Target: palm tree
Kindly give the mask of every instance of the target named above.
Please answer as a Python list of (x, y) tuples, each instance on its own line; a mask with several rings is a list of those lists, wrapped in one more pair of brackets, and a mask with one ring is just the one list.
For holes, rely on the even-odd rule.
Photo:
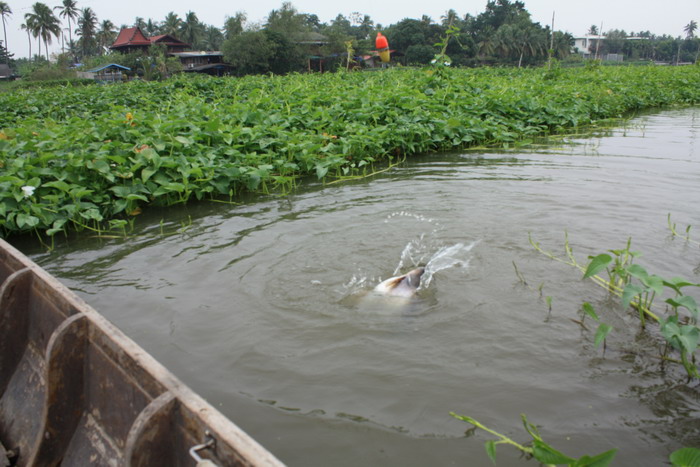
[[(47, 60), (49, 60), (48, 44), (52, 44), (52, 35), (58, 38), (61, 31), (60, 22), (51, 9), (43, 3), (37, 2), (32, 7), (32, 12), (25, 14), (26, 24), (32, 28), (31, 32), (33, 36), (39, 39), (39, 50), (41, 47), (41, 40), (43, 40), (46, 51)], [(38, 53), (41, 55), (41, 49)]]
[(98, 20), (94, 12), (91, 8), (87, 7), (81, 10), (81, 14), (78, 20), (78, 28), (76, 32), (80, 37), (79, 43), (84, 57), (88, 55), (95, 48), (96, 42), (96, 33)]
[(224, 35), (219, 29), (212, 25), (210, 25), (205, 28), (202, 44), (205, 50), (214, 51), (220, 50), (220, 48), (224, 40)]
[(695, 31), (696, 31), (698, 26), (696, 22), (692, 20), (684, 27), (684, 31), (685, 31), (687, 35), (687, 39), (692, 39), (694, 36)]
[(32, 57), (31, 50), (31, 33), (32, 27), (30, 26), (28, 21), (26, 21), (20, 25), (20, 28), (27, 31), (29, 48), (29, 55), (30, 61)]
[(195, 50), (203, 35), (205, 26), (201, 23), (199, 21), (195, 13), (191, 11), (186, 14), (185, 20), (182, 23), (180, 34), (180, 39), (190, 44)]
[(173, 12), (169, 12), (166, 16), (164, 21), (161, 26), (161, 34), (177, 35), (180, 30), (182, 24), (182, 20)]
[(224, 25), (224, 35), (227, 40), (242, 33), (244, 29), (244, 25), (246, 21), (246, 14), (242, 12), (238, 12), (232, 17), (226, 17)]
[(148, 38), (157, 34), (159, 30), (159, 28), (158, 24), (154, 22), (149, 18), (145, 25), (143, 32), (145, 33)]
[(591, 25), (588, 31), (588, 35), (596, 36), (599, 35), (598, 31), (598, 27), (595, 25)]
[(553, 56), (559, 59), (563, 59), (569, 56), (575, 41), (571, 34), (559, 31), (555, 31), (553, 38)]
[(459, 18), (457, 12), (453, 9), (449, 9), (445, 14), (441, 16), (441, 22), (444, 27), (448, 27), (455, 24)]
[(69, 43), (72, 43), (72, 29), (71, 20), (75, 21), (78, 17), (79, 9), (77, 8), (77, 4), (75, 0), (63, 0), (62, 6), (58, 6), (54, 7), (54, 10), (59, 9), (59, 17), (67, 18), (68, 21)]
[(100, 25), (100, 29), (96, 34), (96, 39), (98, 44), (100, 48), (100, 54), (102, 54), (105, 48), (109, 47), (114, 41), (116, 37), (116, 31), (115, 26), (113, 22), (109, 20), (103, 20)]
[(6, 29), (6, 16), (11, 16), (12, 11), (7, 3), (0, 1), (0, 15), (2, 19), (3, 28), (4, 36), (4, 45), (5, 49), (9, 52), (8, 47)]

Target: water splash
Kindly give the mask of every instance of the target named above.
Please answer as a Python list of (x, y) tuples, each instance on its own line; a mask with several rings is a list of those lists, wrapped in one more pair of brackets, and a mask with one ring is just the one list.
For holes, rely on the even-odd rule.
[(430, 284), (434, 274), (445, 269), (456, 267), (468, 267), (471, 257), (470, 253), (473, 248), (479, 241), (477, 240), (468, 245), (461, 243), (448, 246), (444, 246), (432, 255), (425, 265), (425, 271), (421, 279), (421, 283), (419, 290), (427, 288)]

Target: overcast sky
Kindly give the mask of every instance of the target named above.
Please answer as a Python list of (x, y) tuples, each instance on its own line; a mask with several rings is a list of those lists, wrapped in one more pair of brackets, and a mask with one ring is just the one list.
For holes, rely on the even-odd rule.
[[(551, 24), (552, 14), (556, 12), (554, 29), (566, 31), (576, 36), (582, 35), (594, 24), (606, 31), (612, 29), (623, 29), (628, 32), (648, 30), (657, 35), (668, 34), (675, 37), (683, 35), (683, 27), (693, 20), (700, 23), (700, 0), (525, 0), (526, 9), (531, 13), (533, 20), (544, 25)], [(263, 22), (271, 10), (280, 8), (282, 0), (258, 0), (250, 2), (238, 2), (203, 0), (197, 2), (182, 0), (77, 0), (78, 7), (89, 7), (93, 9), (99, 20), (109, 19), (118, 27), (124, 24), (132, 25), (136, 16), (161, 22), (170, 10), (182, 17), (189, 11), (195, 11), (200, 21), (222, 28), (225, 16), (232, 16), (239, 11), (246, 12), (249, 22)], [(467, 14), (476, 15), (484, 11), (487, 0), (433, 0), (426, 2), (398, 0), (357, 0), (341, 2), (332, 2), (325, 0), (296, 0), (291, 2), (298, 12), (316, 14), (322, 22), (329, 22), (339, 14), (347, 16), (356, 11), (370, 16), (374, 22), (386, 26), (397, 22), (404, 18), (420, 19), (424, 14), (438, 22), (447, 10), (453, 9), (461, 16)], [(7, 38), (9, 49), (18, 58), (28, 56), (28, 41), (26, 32), (19, 28), (35, 0), (2, 0), (8, 3), (14, 14), (7, 19)], [(54, 40), (53, 45), (49, 46), (50, 51), (60, 51), (60, 40)], [(43, 1), (51, 7), (61, 4), (61, 0)], [(32, 44), (32, 54), (37, 52), (35, 40)]]

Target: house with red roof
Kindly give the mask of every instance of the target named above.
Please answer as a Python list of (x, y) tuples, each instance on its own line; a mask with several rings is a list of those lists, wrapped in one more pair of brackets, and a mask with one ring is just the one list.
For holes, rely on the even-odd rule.
[(165, 45), (168, 53), (174, 53), (183, 52), (191, 48), (190, 45), (168, 34), (155, 36), (149, 38), (145, 36), (139, 27), (122, 28), (116, 39), (110, 48), (123, 53), (128, 53), (136, 51), (146, 51), (152, 45), (162, 44)]

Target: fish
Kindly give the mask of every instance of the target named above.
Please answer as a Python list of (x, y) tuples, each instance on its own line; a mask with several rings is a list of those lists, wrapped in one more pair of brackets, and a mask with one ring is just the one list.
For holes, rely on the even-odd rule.
[(418, 267), (403, 275), (390, 278), (383, 281), (374, 288), (375, 293), (386, 296), (395, 297), (409, 298), (413, 297), (420, 286), (421, 278), (425, 271), (425, 267)]

